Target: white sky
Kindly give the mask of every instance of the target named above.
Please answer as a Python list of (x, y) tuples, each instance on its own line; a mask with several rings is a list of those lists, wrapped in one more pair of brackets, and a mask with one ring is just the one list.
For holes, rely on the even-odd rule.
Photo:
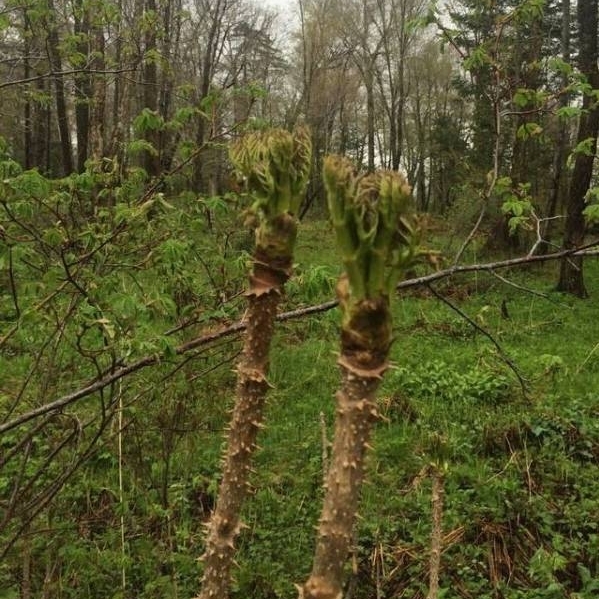
[(281, 10), (287, 10), (291, 9), (291, 10), (295, 11), (297, 4), (297, 0), (262, 0), (262, 4)]
[(299, 25), (299, 11), (298, 0), (253, 0), (256, 4), (263, 7), (271, 9), (278, 15), (274, 25), (274, 30), (277, 38), (288, 38), (289, 34), (296, 30)]

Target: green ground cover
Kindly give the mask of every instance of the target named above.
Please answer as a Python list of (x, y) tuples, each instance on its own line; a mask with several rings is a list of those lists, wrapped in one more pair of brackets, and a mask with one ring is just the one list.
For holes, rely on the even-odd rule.
[[(444, 545), (441, 581), (443, 597), (513, 598), (594, 597), (599, 588), (598, 519), (599, 393), (597, 384), (599, 325), (595, 300), (579, 301), (552, 291), (557, 265), (500, 273), (532, 294), (484, 274), (464, 276), (439, 284), (438, 290), (496, 340), (504, 354), (482, 333), (424, 289), (402, 291), (395, 305), (395, 337), (392, 369), (387, 373), (380, 397), (382, 418), (375, 436), (369, 464), (369, 481), (364, 491), (353, 571), (355, 597), (426, 597), (431, 523), (430, 482), (423, 474), (428, 463), (439, 459), (432, 447), (440, 434), (443, 443), (441, 464), (445, 474)], [(244, 539), (240, 596), (247, 596), (257, 572), (262, 596), (294, 596), (291, 582), (301, 580), (307, 569), (311, 535), (318, 509), (322, 471), (322, 412), (330, 435), (336, 340), (335, 317), (329, 313), (307, 322), (284, 324), (273, 356), (270, 413), (255, 483), (257, 491), (251, 512), (252, 527)], [(312, 266), (335, 270), (334, 262), (322, 248), (329, 236), (326, 224), (318, 223), (299, 244), (298, 261), (307, 273)], [(591, 299), (598, 293), (597, 264), (587, 261)]]

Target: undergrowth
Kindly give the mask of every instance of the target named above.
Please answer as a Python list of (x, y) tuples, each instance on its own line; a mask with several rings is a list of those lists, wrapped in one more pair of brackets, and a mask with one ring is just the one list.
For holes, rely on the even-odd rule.
[[(599, 265), (589, 258), (585, 265), (591, 300), (581, 301), (553, 292), (556, 264), (501, 274), (513, 282), (536, 290), (534, 295), (484, 274), (457, 277), (437, 284), (436, 289), (471, 319), (470, 323), (424, 288), (405, 289), (396, 303), (392, 366), (385, 378), (379, 400), (381, 418), (372, 444), (353, 558), (350, 562), (348, 595), (356, 599), (379, 597), (420, 599), (426, 597), (431, 524), (429, 465), (434, 462), (442, 468), (445, 484), (441, 596), (446, 599), (591, 599), (599, 594), (599, 321), (597, 307)], [(213, 505), (218, 479), (223, 432), (235, 380), (230, 367), (239, 345), (227, 339), (212, 350), (197, 354), (180, 369), (167, 361), (135, 381), (137, 393), (125, 407), (124, 498), (119, 500), (116, 428), (108, 427), (100, 443), (36, 527), (40, 534), (23, 537), (0, 567), (0, 598), (17, 598), (24, 554), (34, 559), (40, 572), (59, 571), (51, 590), (57, 598), (118, 598), (123, 568), (132, 598), (188, 598), (197, 588), (204, 523)], [(280, 324), (272, 355), (267, 423), (259, 441), (262, 448), (252, 480), (253, 494), (245, 510), (234, 596), (246, 599), (292, 598), (308, 571), (334, 414), (332, 393), (337, 384), (338, 314), (335, 310)], [(135, 285), (117, 285), (119, 272), (112, 268), (98, 284), (114, 286), (114, 298), (102, 317), (119, 324), (118, 343), (127, 343), (128, 318), (145, 309), (148, 332), (144, 347), (130, 346), (133, 357), (170, 341), (171, 336), (157, 336), (159, 309), (194, 324), (183, 330), (182, 340), (189, 339), (204, 322), (226, 323), (238, 317), (242, 304), (238, 301), (247, 244), (234, 245), (233, 225), (218, 232), (212, 252), (217, 262), (202, 262), (206, 234), (190, 243), (159, 238), (151, 256), (163, 274), (179, 272), (181, 262), (193, 262), (192, 278), (174, 277), (158, 298), (174, 297), (174, 306), (158, 304), (155, 297), (137, 298)], [(292, 309), (331, 299), (338, 271), (328, 224), (304, 223), (299, 236), (295, 279), (290, 284), (283, 309)], [(54, 440), (48, 436), (31, 448), (33, 458)], [(93, 414), (97, 404), (87, 399), (81, 414)], [(3, 451), (16, 443), (10, 434), (0, 439)], [(0, 493), (10, 489), (10, 478), (0, 478)], [(94, 314), (85, 318), (106, 327), (107, 323)], [(27, 356), (7, 355), (14, 365)], [(121, 546), (121, 515), (124, 523), (125, 547)], [(142, 270), (135, 280), (154, 275)], [(132, 233), (142, 236), (145, 223)], [(488, 331), (500, 348), (480, 331)], [(65, 389), (74, 383), (65, 377)]]

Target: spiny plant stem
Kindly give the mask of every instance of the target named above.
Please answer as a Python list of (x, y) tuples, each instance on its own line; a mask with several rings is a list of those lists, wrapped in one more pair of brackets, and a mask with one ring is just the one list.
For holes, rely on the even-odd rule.
[(304, 130), (297, 130), (293, 135), (283, 130), (271, 130), (249, 135), (231, 148), (231, 159), (240, 172), (246, 177), (254, 202), (252, 210), (257, 219), (255, 248), (248, 292), (248, 307), (245, 318), (247, 324), (243, 352), (237, 368), (238, 379), (235, 404), (229, 429), (226, 452), (223, 461), (222, 477), (215, 508), (209, 523), (204, 556), (204, 574), (199, 599), (228, 599), (236, 538), (241, 528), (240, 511), (248, 492), (250, 470), (258, 433), (262, 426), (265, 398), (269, 386), (266, 377), (268, 371), (269, 353), (278, 307), (286, 282), (291, 274), (293, 251), (297, 228), (296, 216), (306, 186), (311, 160), (310, 135)]
[(432, 486), (431, 497), (432, 523), (429, 565), (429, 588), (427, 599), (438, 599), (439, 593), (439, 579), (441, 567), (442, 539), (442, 525), (444, 490), (444, 474), (438, 466), (434, 465), (430, 469), (430, 474)]
[(415, 251), (413, 231), (405, 217), (409, 210), (409, 187), (399, 174), (385, 171), (359, 177), (349, 160), (338, 157), (325, 158), (324, 177), (332, 219), (345, 270), (336, 288), (342, 315), (341, 352), (338, 362), (341, 370), (341, 384), (336, 396), (336, 416), (334, 437), (323, 505), (318, 530), (312, 572), (304, 585), (298, 588), (300, 599), (338, 599), (342, 598), (345, 566), (354, 536), (353, 532), (364, 473), (365, 456), (372, 427), (378, 417), (375, 394), (385, 370), (392, 336), (392, 324), (389, 304), (391, 295), (403, 268), (408, 267)]
[(227, 449), (223, 464), (222, 477), (215, 509), (209, 524), (204, 561), (204, 574), (201, 599), (215, 598), (222, 599), (228, 596), (235, 546), (235, 540), (242, 526), (239, 517), (242, 506), (247, 494), (252, 455), (256, 447), (257, 435), (262, 425), (264, 401), (268, 387), (265, 375), (268, 368), (268, 356), (276, 312), (280, 297), (277, 292), (273, 291), (259, 297), (250, 296), (248, 309), (246, 314), (247, 322), (246, 336), (242, 357), (238, 366), (237, 400), (233, 412), (228, 432)]

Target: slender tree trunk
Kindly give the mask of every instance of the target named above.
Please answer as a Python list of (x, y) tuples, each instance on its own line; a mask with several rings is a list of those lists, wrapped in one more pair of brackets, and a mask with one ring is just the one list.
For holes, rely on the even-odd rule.
[[(26, 169), (30, 169), (33, 166), (40, 166), (34, 164), (32, 160), (32, 144), (33, 140), (32, 129), (33, 125), (32, 120), (32, 108), (31, 95), (28, 90), (25, 93), (24, 111), (23, 115), (24, 119), (24, 131), (23, 135), (24, 149), (24, 164)], [(24, 8), (23, 13), (23, 28), (24, 32), (23, 41), (23, 74), (25, 79), (29, 78), (31, 73), (30, 64), (30, 46), (31, 24), (27, 12)]]
[[(156, 56), (157, 50), (157, 7), (156, 0), (145, 0), (145, 7), (144, 11), (146, 15), (152, 15), (153, 23), (147, 25), (144, 43), (145, 47), (144, 55), (143, 78), (144, 87), (143, 98), (144, 107), (152, 111), (156, 112), (158, 108), (158, 97), (159, 93), (158, 82), (158, 72)], [(155, 153), (146, 152), (144, 156), (144, 168), (150, 177), (157, 177), (160, 173), (160, 150), (159, 143), (160, 141), (159, 132), (153, 130), (144, 132), (144, 138), (155, 148)]]
[[(592, 177), (594, 159), (597, 148), (597, 137), (599, 130), (599, 105), (594, 96), (585, 95), (578, 129), (577, 142), (591, 140), (589, 153), (579, 153), (576, 157), (570, 185), (563, 243), (564, 249), (571, 249), (583, 244), (585, 232), (585, 222), (583, 212), (586, 202), (586, 195), (589, 189)], [(596, 0), (578, 0), (578, 17), (580, 44), (579, 61), (581, 70), (587, 77), (589, 82), (594, 89), (599, 88), (598, 47), (598, 6)], [(588, 296), (584, 283), (583, 266), (583, 257), (570, 257), (562, 260), (557, 289), (583, 298)]]
[(264, 400), (268, 386), (266, 378), (270, 345), (273, 333), (276, 313), (280, 300), (280, 291), (273, 288), (263, 295), (257, 295), (250, 291), (246, 315), (247, 325), (243, 356), (237, 369), (238, 381), (236, 394), (239, 399), (236, 403), (230, 425), (227, 443), (228, 447), (223, 466), (223, 475), (214, 512), (211, 519), (204, 557), (204, 575), (202, 591), (198, 599), (227, 599), (229, 591), (230, 574), (235, 548), (234, 542), (241, 528), (239, 517), (243, 503), (247, 495), (252, 456), (256, 447), (256, 440), (263, 418)]
[[(36, 166), (43, 172), (48, 173), (50, 160), (49, 153), (50, 123), (51, 108), (46, 104), (41, 102), (34, 102), (32, 108), (33, 116), (31, 121), (32, 131), (31, 162), (32, 166)], [(36, 82), (36, 93), (42, 96), (48, 93), (46, 81), (42, 78)]]
[(56, 11), (52, 0), (47, 0), (49, 15), (47, 27), (47, 52), (50, 65), (54, 75), (55, 96), (56, 110), (61, 147), (62, 169), (62, 174), (70, 174), (73, 170), (73, 162), (71, 141), (64, 80), (62, 74), (62, 61), (59, 46), (59, 35), (57, 26), (55, 22)]
[[(221, 40), (221, 32), (225, 12), (228, 6), (228, 0), (216, 0), (209, 16), (211, 24), (202, 60), (202, 66), (201, 83), (199, 93), (200, 100), (207, 98), (210, 92), (215, 67)], [(194, 187), (197, 191), (205, 192), (207, 188), (208, 173), (205, 173), (204, 152), (200, 150), (194, 164)], [(202, 114), (199, 117), (196, 134), (196, 142), (198, 149), (205, 145), (208, 129), (208, 124), (206, 116)]]
[[(97, 72), (92, 76), (92, 100), (90, 118), (90, 128), (89, 135), (90, 153), (93, 160), (97, 162), (103, 158), (105, 149), (104, 144), (105, 119), (106, 105), (106, 80), (105, 76), (99, 72), (105, 70), (105, 43), (104, 32), (101, 23), (94, 23), (91, 29), (93, 48), (93, 59), (91, 63), (93, 70)], [(95, 15), (96, 20), (99, 17)]]
[[(83, 72), (75, 76), (75, 113), (77, 148), (77, 170), (80, 172), (84, 170), (86, 161), (88, 157), (90, 105), (91, 97), (91, 83), (89, 73)], [(89, 16), (88, 11), (83, 5), (82, 0), (78, 0), (74, 7), (74, 33), (78, 37), (77, 50), (82, 56), (89, 58), (90, 51), (89, 40)]]
[(374, 87), (372, 68), (368, 68), (366, 72), (366, 78), (365, 82), (367, 99), (367, 148), (368, 162), (367, 164), (368, 172), (374, 172), (375, 168), (375, 110)]
[[(164, 22), (165, 30), (163, 52), (163, 59), (168, 68), (162, 71), (162, 76), (159, 107), (160, 113), (165, 121), (169, 119), (171, 112), (171, 107), (174, 83), (172, 73), (171, 65), (176, 66), (180, 50), (181, 24), (181, 9), (179, 0), (167, 0), (164, 7)], [(161, 158), (161, 170), (166, 171), (170, 170), (175, 151), (178, 134), (168, 135), (162, 130), (160, 144), (162, 149)]]
[(24, 536), (23, 547), (22, 566), (21, 594), (20, 599), (32, 599), (31, 578), (31, 546), (30, 539), (26, 532)]
[[(548, 219), (543, 223), (542, 236), (544, 240), (549, 241), (552, 229), (552, 220), (556, 215), (564, 192), (566, 175), (566, 150), (568, 143), (568, 124), (560, 122), (553, 160), (552, 178), (549, 199), (544, 216)], [(562, 0), (562, 18), (561, 49), (562, 59), (569, 64), (571, 60), (570, 41), (571, 14), (570, 7), (570, 0)], [(560, 97), (560, 108), (568, 105), (569, 97), (566, 93)], [(547, 253), (550, 247), (549, 243), (544, 243), (539, 248), (541, 253)], [(568, 77), (565, 73), (561, 84), (566, 87), (568, 83)]]

